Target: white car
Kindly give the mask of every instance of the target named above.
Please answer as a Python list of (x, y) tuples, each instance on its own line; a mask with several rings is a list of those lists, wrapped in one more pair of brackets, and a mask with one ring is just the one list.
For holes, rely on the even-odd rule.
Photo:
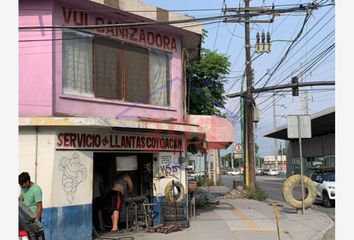
[(325, 207), (331, 207), (334, 205), (335, 201), (335, 169), (333, 168), (326, 168), (322, 168), (314, 169), (310, 177), (315, 183), (316, 187), (316, 193), (318, 198), (323, 201), (324, 208)]
[(280, 174), (279, 170), (275, 169), (270, 169), (268, 173), (266, 174), (270, 176), (275, 176)]
[(227, 174), (228, 175), (235, 176), (241, 174), (241, 172), (237, 170), (230, 170), (232, 171), (228, 171)]
[(194, 171), (188, 171), (187, 176), (188, 174), (188, 181), (196, 181), (197, 176), (198, 176), (196, 172)]

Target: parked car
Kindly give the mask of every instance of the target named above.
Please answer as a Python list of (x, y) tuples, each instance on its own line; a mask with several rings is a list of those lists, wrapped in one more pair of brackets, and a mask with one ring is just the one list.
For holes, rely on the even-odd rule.
[(187, 172), (188, 180), (189, 181), (196, 181), (197, 175), (198, 174), (194, 171), (189, 171)]
[(259, 176), (260, 175), (262, 175), (262, 169), (261, 168), (257, 168), (255, 172), (255, 174)]
[(237, 170), (231, 170), (227, 172), (227, 175), (235, 176), (241, 174), (241, 172)]
[(271, 176), (275, 176), (280, 174), (279, 170), (275, 169), (269, 169), (268, 175)]
[(196, 173), (197, 177), (201, 177), (205, 176), (205, 172), (204, 171), (200, 171)]
[(260, 175), (263, 176), (268, 175), (268, 174), (270, 170), (271, 169), (265, 168), (264, 170), (263, 168)]
[(314, 168), (310, 176), (311, 180), (315, 182), (316, 188), (316, 194), (319, 199), (324, 202), (323, 203), (324, 207), (332, 207), (335, 203), (335, 169), (332, 167), (321, 167), (317, 168)]

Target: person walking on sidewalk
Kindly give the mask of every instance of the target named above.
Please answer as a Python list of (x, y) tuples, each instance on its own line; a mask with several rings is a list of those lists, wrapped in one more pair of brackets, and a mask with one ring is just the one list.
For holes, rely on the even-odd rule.
[(115, 175), (113, 178), (112, 183), (112, 187), (109, 193), (110, 203), (110, 208), (112, 223), (112, 227), (111, 231), (113, 232), (117, 232), (118, 230), (118, 226), (120, 214), (121, 207), (124, 196), (127, 192), (132, 193), (133, 191), (133, 184), (130, 175), (127, 173), (125, 173), (121, 175)]
[(42, 191), (40, 187), (40, 186), (35, 183), (31, 182), (30, 176), (28, 172), (22, 172), (19, 176), (19, 184), (21, 188), (21, 192), (19, 198), (19, 200), (23, 202), (26, 206), (28, 206), (35, 216), (38, 221), (41, 221), (42, 209), (43, 209), (42, 202)]

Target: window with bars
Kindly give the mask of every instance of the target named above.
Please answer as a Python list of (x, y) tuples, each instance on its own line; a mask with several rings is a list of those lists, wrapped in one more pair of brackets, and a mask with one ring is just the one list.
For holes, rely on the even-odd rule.
[(141, 103), (162, 106), (170, 106), (170, 90), (171, 86), (170, 73), (170, 54), (162, 51), (149, 49), (116, 40), (82, 32), (70, 30), (63, 30), (62, 66), (63, 94), (67, 94), (124, 101), (128, 102)]

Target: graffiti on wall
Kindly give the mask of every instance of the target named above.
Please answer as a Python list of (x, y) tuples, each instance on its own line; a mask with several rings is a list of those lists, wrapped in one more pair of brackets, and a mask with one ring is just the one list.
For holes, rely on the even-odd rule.
[(62, 173), (62, 185), (64, 190), (66, 194), (66, 197), (69, 203), (73, 202), (78, 185), (86, 179), (87, 175), (87, 170), (85, 165), (80, 162), (80, 159), (78, 154), (77, 153), (73, 153), (71, 157), (71, 158), (63, 156), (60, 160), (58, 168)]
[(161, 177), (165, 177), (167, 178), (169, 177), (174, 178), (178, 180), (180, 180), (180, 175), (182, 168), (183, 170), (184, 162), (182, 157), (172, 156), (161, 156), (160, 159), (160, 168), (159, 166), (160, 175)]

